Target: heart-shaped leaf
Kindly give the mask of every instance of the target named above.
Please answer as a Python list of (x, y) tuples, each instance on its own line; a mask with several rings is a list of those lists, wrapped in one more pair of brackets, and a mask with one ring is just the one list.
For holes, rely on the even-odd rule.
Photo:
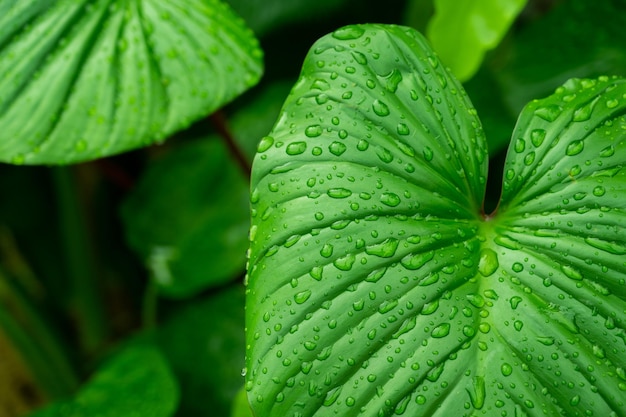
[(531, 103), (521, 115), (506, 162), (504, 189), (499, 209), (489, 216), (482, 212), (487, 164), (485, 139), (478, 119), (460, 84), (448, 74), (418, 32), (397, 26), (364, 25), (345, 27), (318, 41), (306, 58), (302, 72), (271, 134), (261, 140), (252, 175), (252, 219), (247, 302), (247, 388), (249, 400), (258, 417), (349, 415), (376, 416), (540, 416), (626, 415), (626, 238), (624, 227), (626, 220), (626, 81), (619, 79), (572, 81), (548, 98)]
[(251, 32), (230, 9), (218, 0), (134, 0), (122, 2), (113, 0), (37, 0), (26, 2), (4, 1), (0, 5), (0, 161), (33, 164), (44, 163), (53, 164), (77, 162), (113, 154), (163, 140), (169, 135), (218, 108), (258, 81), (261, 71), (261, 53)]

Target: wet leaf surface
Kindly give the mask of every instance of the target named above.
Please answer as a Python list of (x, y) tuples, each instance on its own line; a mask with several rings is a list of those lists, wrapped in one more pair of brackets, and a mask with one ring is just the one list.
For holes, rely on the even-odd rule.
[(219, 1), (187, 0), (183, 2), (144, 0), (54, 1), (38, 0), (30, 2), (2, 2), (0, 10), (0, 160), (16, 164), (60, 164), (84, 161), (118, 153), (164, 140), (170, 135), (225, 104), (258, 81), (261, 71), (261, 52), (251, 32), (233, 12)]
[(417, 31), (396, 26), (364, 25), (345, 27), (321, 39), (312, 48), (274, 129), (259, 145), (252, 176), (252, 218), (246, 317), (247, 333), (246, 391), (256, 415), (469, 416), (487, 415), (532, 416), (626, 415), (626, 260), (626, 168), (626, 84), (623, 79), (572, 80), (545, 99), (532, 102), (523, 110), (514, 133), (504, 169), (503, 195), (496, 213), (482, 213), (487, 167), (486, 141), (476, 114), (459, 83), (447, 73)]

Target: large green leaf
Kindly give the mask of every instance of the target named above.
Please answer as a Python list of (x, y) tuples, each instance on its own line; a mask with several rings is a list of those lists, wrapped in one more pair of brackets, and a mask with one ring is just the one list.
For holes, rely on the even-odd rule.
[(168, 417), (173, 415), (177, 405), (179, 395), (176, 383), (164, 359), (157, 349), (146, 346), (131, 346), (120, 352), (105, 363), (71, 400), (56, 402), (29, 415), (33, 417), (112, 417), (125, 416), (148, 417)]
[(0, 161), (16, 163), (71, 163), (105, 156), (164, 140), (167, 136), (215, 110), (255, 83), (261, 74), (261, 52), (249, 29), (220, 0), (56, 0), (11, 1), (2, 0), (0, 7)]
[(252, 174), (252, 219), (247, 300), (247, 395), (257, 417), (351, 415), (374, 416), (541, 416), (626, 415), (626, 229), (626, 118), (626, 81), (619, 79), (572, 81), (550, 98), (531, 103), (522, 113), (507, 158), (503, 196), (498, 210), (489, 216), (481, 211), (487, 165), (485, 140), (479, 122), (461, 86), (447, 73), (417, 31), (395, 26), (366, 25), (345, 27), (316, 42), (271, 134), (261, 141)]
[(525, 5), (527, 0), (467, 0), (459, 2), (447, 0), (434, 0), (435, 13), (427, 28), (427, 36), (440, 56), (445, 65), (449, 66), (454, 74), (462, 81), (469, 80), (480, 67), (485, 52), (496, 47)]

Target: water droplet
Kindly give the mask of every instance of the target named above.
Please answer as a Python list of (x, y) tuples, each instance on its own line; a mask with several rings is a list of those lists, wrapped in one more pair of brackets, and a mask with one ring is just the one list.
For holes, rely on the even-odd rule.
[(352, 55), (356, 62), (362, 65), (366, 65), (368, 62), (366, 56), (362, 53), (358, 51), (354, 51), (353, 50)]
[(518, 296), (512, 296), (510, 300), (510, 304), (512, 309), (516, 309), (521, 301), (522, 301), (522, 298)]
[(383, 77), (385, 80), (385, 87), (388, 92), (395, 93), (397, 90), (398, 86), (402, 80), (402, 74), (398, 69), (394, 69), (388, 74)]
[(575, 406), (577, 406), (580, 402), (581, 398), (580, 395), (576, 394), (570, 400), (570, 405)]
[(360, 38), (364, 34), (364, 30), (360, 27), (355, 25), (349, 25), (351, 26), (346, 26), (336, 30), (332, 34), (333, 37), (339, 40), (352, 40)]
[(574, 112), (572, 120), (575, 122), (580, 122), (589, 120), (591, 116), (592, 111), (599, 97), (598, 97), (585, 106), (579, 108)]
[(472, 384), (471, 389), (467, 389), (472, 405), (475, 409), (481, 409), (484, 405), (485, 398), (486, 394), (484, 377), (480, 376), (475, 376), (472, 380)]
[(346, 198), (352, 195), (351, 191), (345, 188), (332, 188), (327, 191), (327, 193), (331, 198), (342, 199), (342, 198)]
[(616, 99), (610, 99), (606, 101), (606, 107), (610, 109), (612, 109), (618, 106), (619, 105), (619, 101)]
[(391, 207), (395, 207), (399, 205), (401, 200), (399, 196), (391, 192), (381, 193), (380, 201), (384, 204)]
[(262, 153), (266, 151), (272, 146), (274, 142), (274, 138), (270, 136), (264, 136), (260, 141), (257, 147), (257, 151), (258, 153)]
[(481, 250), (479, 263), (478, 268), (479, 273), (485, 277), (491, 276), (499, 267), (498, 257), (496, 252), (489, 248), (485, 248)]
[(431, 332), (431, 336), (434, 338), (442, 338), (448, 335), (450, 331), (450, 324), (448, 323), (442, 323), (434, 328)]
[(434, 155), (432, 149), (427, 146), (425, 146), (423, 151), (424, 159), (427, 161), (432, 161)]
[(308, 137), (313, 138), (321, 135), (323, 130), (321, 126), (319, 125), (310, 125), (312, 126), (308, 126), (305, 130), (305, 135)]
[(329, 151), (333, 154), (337, 156), (341, 155), (345, 152), (347, 148), (345, 144), (341, 142), (333, 141), (329, 146)]
[(357, 144), (357, 148), (359, 151), (363, 151), (367, 150), (369, 146), (369, 142), (363, 139), (361, 139)]
[(547, 105), (549, 106), (540, 107), (535, 110), (535, 115), (549, 122), (553, 122), (560, 115), (562, 111), (561, 107), (557, 105)]
[(305, 290), (294, 295), (294, 301), (298, 304), (302, 304), (308, 300), (310, 298), (311, 294), (311, 290)]
[(430, 251), (430, 252), (414, 254), (413, 255), (409, 255), (401, 260), (401, 264), (407, 269), (412, 270), (416, 270), (420, 268), (428, 262), (433, 259), (434, 255), (434, 251)]
[(334, 246), (328, 243), (325, 243), (320, 251), (320, 254), (324, 257), (328, 258), (328, 257), (332, 256), (333, 250), (334, 250)]
[(429, 371), (426, 376), (426, 379), (432, 382), (433, 382), (437, 381), (439, 377), (440, 377), (444, 370), (444, 368), (445, 362), (443, 362), (438, 365)]
[(609, 145), (601, 150), (600, 152), (600, 156), (603, 157), (610, 157), (614, 155), (615, 153), (615, 148), (613, 145)]
[(310, 270), (309, 275), (314, 279), (318, 281), (322, 280), (323, 268), (319, 266), (315, 266)]
[(555, 340), (554, 337), (548, 336), (540, 336), (535, 339), (538, 341), (538, 342), (546, 346), (550, 346), (554, 344)]
[(296, 155), (301, 154), (305, 151), (307, 146), (306, 142), (302, 141), (297, 141), (299, 142), (293, 142), (289, 144), (286, 148), (286, 153), (290, 155)]
[(321, 212), (316, 212), (314, 215), (315, 219), (319, 221), (323, 220), (324, 218), (324, 214)]
[(318, 344), (312, 341), (305, 341), (304, 344), (305, 349), (312, 351), (316, 349)]
[(523, 271), (524, 270), (524, 266), (520, 263), (518, 262), (514, 262), (511, 268), (513, 271), (518, 273)]
[(317, 79), (311, 84), (311, 89), (315, 89), (323, 91), (326, 91), (330, 89), (330, 85), (326, 80), (322, 79)]
[(365, 303), (366, 302), (362, 299), (361, 299), (354, 302), (353, 303), (353, 308), (355, 311), (359, 311), (363, 310)]
[(323, 402), (323, 405), (328, 407), (335, 403), (339, 396), (344, 385), (340, 385), (335, 388), (334, 388), (327, 392), (326, 396)]
[(517, 331), (521, 331), (521, 330), (523, 327), (523, 322), (516, 320), (514, 323), (514, 327)]
[(543, 142), (545, 138), (547, 132), (543, 129), (533, 129), (531, 132), (531, 141), (535, 147), (539, 147)]
[(336, 259), (333, 263), (336, 268), (343, 271), (349, 271), (352, 267), (356, 259), (355, 255), (350, 253), (351, 254), (348, 254), (343, 257)]
[(568, 278), (576, 280), (582, 280), (582, 274), (577, 270), (571, 266), (569, 265), (561, 265), (561, 270)]
[(484, 298), (479, 294), (467, 294), (466, 297), (469, 302), (474, 306), (478, 308), (482, 308), (485, 304)]
[(578, 154), (582, 152), (584, 148), (584, 142), (581, 140), (574, 140), (567, 146), (565, 154), (569, 156), (573, 156)]
[(389, 238), (384, 241), (378, 244), (366, 247), (366, 253), (370, 255), (378, 256), (383, 258), (387, 258), (392, 257), (395, 253), (399, 243), (398, 239), (393, 238)]
[(503, 376), (510, 376), (512, 373), (513, 369), (511, 365), (505, 362), (501, 366), (501, 372)]
[(372, 103), (372, 108), (375, 114), (382, 117), (389, 115), (390, 112), (388, 106), (383, 102), (377, 99)]
[(605, 188), (602, 186), (596, 186), (593, 190), (593, 195), (598, 197), (603, 196), (606, 192)]
[(535, 159), (536, 155), (534, 151), (530, 151), (524, 158), (524, 163), (527, 167), (528, 166), (532, 165)]
[(397, 133), (400, 135), (407, 135), (411, 132), (410, 131), (407, 125), (403, 123), (399, 123), (397, 126)]
[(619, 255), (626, 255), (626, 247), (617, 244), (596, 238), (588, 237), (584, 241), (591, 246), (609, 253)]

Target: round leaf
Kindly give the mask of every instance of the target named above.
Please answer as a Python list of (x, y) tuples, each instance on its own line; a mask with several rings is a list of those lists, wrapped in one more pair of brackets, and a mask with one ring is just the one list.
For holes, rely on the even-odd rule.
[(257, 42), (241, 20), (218, 0), (187, 0), (180, 2), (165, 0), (96, 1), (80, 0), (38, 0), (29, 2), (4, 2), (0, 9), (0, 160), (20, 164), (53, 164), (78, 162), (118, 153), (163, 140), (169, 135), (217, 109), (255, 83), (261, 74), (261, 54)]

